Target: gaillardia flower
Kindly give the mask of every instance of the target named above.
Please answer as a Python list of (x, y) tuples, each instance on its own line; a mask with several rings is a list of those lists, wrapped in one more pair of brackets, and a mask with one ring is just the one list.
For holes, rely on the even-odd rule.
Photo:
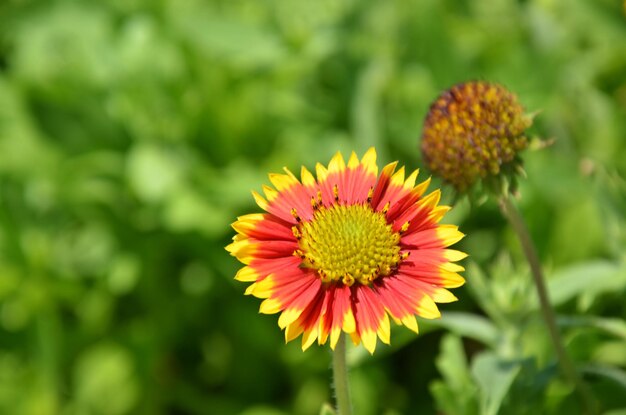
[(417, 333), (416, 315), (426, 318), (436, 318), (441, 316), (435, 303), (453, 302), (457, 298), (446, 289), (461, 286), (465, 280), (457, 273), (464, 268), (453, 263), (466, 257), (465, 253), (446, 248), (464, 237), (456, 226), (438, 224), (450, 207), (438, 205), (441, 195), (439, 189), (423, 197), (430, 180), (415, 185), (417, 170), (405, 178), (404, 166), (396, 171), (397, 162), (385, 165), (379, 177), (375, 151), (372, 147), (360, 161), (353, 152), (347, 164), (339, 152), (334, 156), (327, 167), (317, 163), (316, 178), (303, 166), (300, 180), (285, 168), (286, 174), (270, 174), (269, 178), (274, 187), (264, 186), (265, 198), (253, 191), (257, 204), (266, 212), (240, 216), (233, 226), (237, 233), (227, 250), (245, 265), (234, 277), (240, 281), (252, 283), (245, 292), (263, 299), (259, 312), (268, 314), (281, 313), (277, 323), (285, 330), (286, 341), (290, 341), (302, 334), (302, 349), (306, 349), (316, 340), (323, 345), (330, 336), (330, 347), (334, 348), (342, 331), (349, 334), (356, 345), (362, 341), (367, 350), (374, 353), (378, 336), (385, 344), (390, 342), (390, 318)]
[(481, 179), (497, 176), (504, 170), (514, 172), (521, 167), (521, 161), (517, 154), (528, 146), (528, 140), (524, 133), (531, 124), (532, 117), (524, 114), (524, 108), (519, 104), (516, 96), (500, 85), (483, 82), (469, 82), (456, 85), (441, 94), (431, 106), (424, 123), (421, 145), (424, 160), (430, 170), (451, 184), (460, 192), (466, 191), (475, 183)]

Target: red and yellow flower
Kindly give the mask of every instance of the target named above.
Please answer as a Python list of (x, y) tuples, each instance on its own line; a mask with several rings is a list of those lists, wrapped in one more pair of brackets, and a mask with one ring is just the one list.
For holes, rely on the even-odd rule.
[(415, 185), (418, 170), (406, 177), (404, 167), (396, 170), (397, 162), (386, 165), (379, 176), (374, 148), (366, 152), (361, 160), (353, 153), (346, 164), (341, 154), (337, 153), (326, 167), (318, 163), (316, 167), (316, 177), (303, 166), (299, 179), (286, 168), (286, 174), (269, 174), (273, 187), (263, 186), (264, 196), (253, 192), (256, 202), (266, 212), (240, 216), (233, 226), (237, 233), (227, 250), (245, 265), (237, 274), (235, 280), (252, 283), (245, 292), (263, 299), (259, 312), (268, 314), (281, 313), (278, 322), (289, 342), (302, 334), (302, 349), (306, 349), (316, 340), (323, 345), (330, 337), (330, 347), (334, 348), (342, 331), (350, 335), (355, 345), (361, 342), (373, 354), (378, 337), (385, 343), (390, 343), (390, 318), (418, 333), (417, 316), (430, 319), (441, 317), (436, 304), (455, 301), (456, 297), (446, 289), (461, 286), (465, 281), (458, 273), (464, 269), (453, 262), (463, 259), (467, 254), (447, 248), (464, 237), (456, 226), (438, 224), (450, 207), (438, 205), (441, 191), (436, 190), (424, 197), (430, 179)]

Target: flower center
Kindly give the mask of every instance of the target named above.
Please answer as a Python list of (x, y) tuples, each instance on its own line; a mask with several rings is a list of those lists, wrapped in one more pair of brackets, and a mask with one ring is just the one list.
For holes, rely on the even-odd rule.
[(316, 210), (311, 221), (301, 223), (294, 233), (298, 232), (300, 249), (295, 253), (302, 258), (302, 265), (316, 270), (323, 282), (340, 281), (349, 286), (357, 282), (366, 286), (380, 276), (389, 275), (403, 257), (400, 253), (399, 241), (400, 235), (392, 230), (383, 213), (373, 211), (368, 204), (362, 205), (334, 205), (327, 208), (322, 207)]

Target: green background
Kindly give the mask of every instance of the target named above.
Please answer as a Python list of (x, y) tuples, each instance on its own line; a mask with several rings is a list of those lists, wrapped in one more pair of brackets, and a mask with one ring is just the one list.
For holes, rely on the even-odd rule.
[[(5, 0), (0, 3), (0, 413), (16, 415), (229, 414), (261, 415), (318, 414), (323, 403), (332, 401), (328, 347), (314, 346), (303, 354), (297, 341), (285, 345), (274, 316), (257, 315), (259, 300), (243, 296), (245, 285), (232, 279), (239, 265), (224, 249), (234, 234), (229, 225), (239, 215), (258, 211), (249, 192), (268, 182), (266, 173), (328, 161), (337, 150), (361, 153), (374, 144), (381, 164), (397, 160), (411, 169), (420, 167), (419, 138), (425, 111), (440, 92), (456, 83), (473, 79), (500, 82), (516, 93), (529, 112), (540, 111), (529, 134), (556, 142), (547, 149), (523, 153), (528, 178), (522, 180), (520, 206), (539, 249), (568, 349), (592, 387), (604, 414), (626, 414), (626, 395), (626, 20), (622, 3), (615, 0), (536, 0), (240, 1), (160, 0), (53, 1)], [(356, 414), (577, 414), (580, 407), (570, 387), (558, 378), (553, 353), (539, 316), (528, 272), (516, 240), (492, 201), (473, 207), (463, 200), (443, 221), (458, 224), (467, 236), (457, 247), (469, 253), (466, 287), (454, 291), (460, 302), (442, 306), (445, 318), (430, 325), (420, 319), (423, 334), (416, 336), (404, 329), (392, 330), (392, 347), (380, 345), (372, 358), (360, 348), (349, 352)], [(444, 201), (452, 202), (452, 192), (444, 187)]]

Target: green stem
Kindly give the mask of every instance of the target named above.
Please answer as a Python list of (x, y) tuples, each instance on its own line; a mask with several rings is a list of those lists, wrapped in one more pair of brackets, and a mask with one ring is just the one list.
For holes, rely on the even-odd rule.
[(598, 412), (593, 396), (588, 387), (580, 377), (566, 351), (556, 323), (555, 313), (550, 303), (540, 262), (533, 242), (521, 214), (508, 196), (501, 196), (500, 201), (500, 207), (504, 215), (508, 219), (518, 238), (530, 267), (539, 300), (540, 308), (551, 338), (563, 376), (577, 389), (587, 414), (594, 415)]
[(346, 360), (346, 352), (345, 335), (342, 333), (339, 338), (333, 354), (333, 376), (334, 386), (337, 404), (337, 411), (338, 415), (351, 415), (352, 411), (349, 388)]

